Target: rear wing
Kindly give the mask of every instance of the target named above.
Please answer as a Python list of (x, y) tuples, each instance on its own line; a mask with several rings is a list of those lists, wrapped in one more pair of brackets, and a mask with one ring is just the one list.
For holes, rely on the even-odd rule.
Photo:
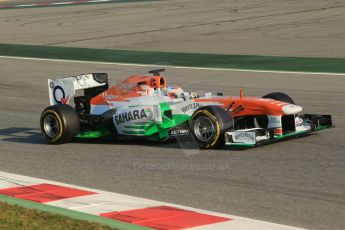
[(88, 74), (81, 74), (81, 75), (58, 79), (48, 79), (49, 96), (50, 100), (50, 105), (61, 104), (68, 104), (75, 94), (77, 90), (84, 90), (99, 87), (103, 88), (102, 92), (103, 91), (108, 88), (108, 73), (90, 73)]

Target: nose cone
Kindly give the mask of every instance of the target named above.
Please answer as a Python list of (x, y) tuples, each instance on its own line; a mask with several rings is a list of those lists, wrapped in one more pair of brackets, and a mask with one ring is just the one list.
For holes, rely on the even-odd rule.
[(292, 104), (287, 104), (289, 105), (285, 105), (282, 107), (282, 111), (286, 114), (284, 115), (296, 114), (302, 111), (302, 107)]

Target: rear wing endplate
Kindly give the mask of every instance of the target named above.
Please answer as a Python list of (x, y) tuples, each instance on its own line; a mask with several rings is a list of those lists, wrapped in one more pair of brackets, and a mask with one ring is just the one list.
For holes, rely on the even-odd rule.
[(81, 90), (98, 87), (108, 84), (108, 77), (107, 73), (91, 73), (89, 74), (81, 74), (81, 75), (58, 79), (48, 79), (49, 96), (50, 100), (50, 105), (61, 104), (68, 104), (75, 94), (77, 90)]

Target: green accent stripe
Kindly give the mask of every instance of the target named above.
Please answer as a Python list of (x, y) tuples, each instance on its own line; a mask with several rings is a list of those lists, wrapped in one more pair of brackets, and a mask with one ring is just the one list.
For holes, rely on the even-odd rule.
[(76, 137), (78, 138), (82, 138), (89, 139), (101, 137), (107, 135), (111, 134), (110, 133), (109, 131), (105, 130), (98, 130), (96, 131), (88, 131), (79, 133)]
[(24, 45), (4, 44), (0, 44), (0, 55), (7, 56), (14, 56), (38, 58), (60, 59), (105, 62), (130, 63), (140, 64), (197, 67), (216, 68), (241, 69), (259, 70), (282, 71), (324, 72), (335, 73), (345, 73), (345, 58), (325, 58), (291, 57), (262, 56), (250, 55), (237, 55), (215, 54), (182, 53), (170, 52), (139, 51), (98, 49), (58, 47), (48, 46)]
[(317, 129), (311, 131), (309, 130), (301, 131), (285, 134), (280, 136), (276, 136), (276, 139), (283, 139), (289, 137), (296, 136), (300, 134), (309, 133), (322, 130), (325, 129), (332, 128), (331, 126), (327, 125), (320, 125), (320, 126), (316, 128)]
[(104, 225), (119, 229), (120, 230), (148, 230), (152, 228), (141, 227), (137, 225), (116, 221), (111, 219), (105, 218), (98, 216), (79, 212), (61, 208), (43, 204), (33, 202), (16, 198), (3, 195), (0, 195), (0, 201), (30, 209), (36, 209), (41, 211), (53, 213), (69, 217), (75, 219), (81, 220), (98, 223)]
[(311, 131), (307, 130), (305, 131), (300, 131), (286, 134), (279, 136), (274, 137), (277, 139), (283, 139), (289, 137), (295, 136), (303, 133), (307, 133)]

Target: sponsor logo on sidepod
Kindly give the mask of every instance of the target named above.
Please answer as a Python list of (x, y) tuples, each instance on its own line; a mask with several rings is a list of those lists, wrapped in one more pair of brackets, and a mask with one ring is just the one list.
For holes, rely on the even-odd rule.
[(192, 104), (188, 104), (188, 105), (181, 108), (181, 111), (184, 113), (188, 112), (190, 110), (195, 110), (201, 107), (201, 104), (199, 103), (190, 103)]
[(137, 120), (141, 120), (145, 118), (146, 118), (147, 121), (150, 118), (152, 118), (153, 113), (150, 107), (145, 109), (140, 109), (124, 112), (118, 115), (115, 115), (114, 119), (117, 126), (118, 125), (125, 123), (126, 123)]

